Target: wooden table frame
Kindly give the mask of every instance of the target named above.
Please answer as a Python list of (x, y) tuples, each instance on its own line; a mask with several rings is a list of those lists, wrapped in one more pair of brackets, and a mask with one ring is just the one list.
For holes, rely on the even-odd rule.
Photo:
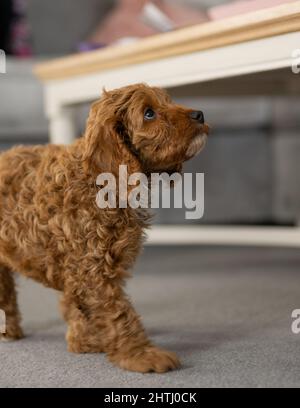
[[(289, 69), (292, 77), (292, 52), (300, 47), (300, 1), (214, 23), (208, 23), (178, 31), (148, 38), (128, 47), (114, 47), (82, 55), (72, 56), (37, 65), (35, 72), (45, 83), (45, 110), (49, 119), (50, 139), (52, 143), (63, 144), (71, 143), (76, 138), (75, 109), (78, 104), (89, 102), (99, 98), (103, 87), (110, 89), (137, 82), (146, 82), (151, 85), (170, 88), (192, 84), (197, 84), (219, 79), (230, 78), (233, 87), (237, 78), (247, 74), (270, 72), (282, 69)], [(300, 228), (250, 227), (157, 226), (150, 232), (149, 243), (156, 244), (209, 244), (281, 246), (300, 247)]]

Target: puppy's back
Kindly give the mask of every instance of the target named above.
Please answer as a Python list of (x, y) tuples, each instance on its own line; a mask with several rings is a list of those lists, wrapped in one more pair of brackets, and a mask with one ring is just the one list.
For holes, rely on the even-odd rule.
[(29, 202), (35, 190), (39, 171), (45, 159), (49, 159), (49, 155), (55, 157), (55, 154), (62, 148), (58, 146), (47, 145), (45, 146), (18, 146), (11, 149), (0, 154), (0, 222), (1, 220), (1, 213), (5, 210), (9, 212), (16, 206), (19, 200), (20, 192), (26, 190), (26, 195)]

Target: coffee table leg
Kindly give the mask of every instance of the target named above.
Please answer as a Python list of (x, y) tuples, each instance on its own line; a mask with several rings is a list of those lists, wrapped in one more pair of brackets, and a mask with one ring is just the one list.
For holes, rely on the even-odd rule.
[(57, 144), (68, 144), (72, 143), (75, 139), (77, 135), (75, 123), (75, 119), (74, 110), (69, 107), (62, 107), (54, 111), (49, 117), (49, 135), (50, 143)]

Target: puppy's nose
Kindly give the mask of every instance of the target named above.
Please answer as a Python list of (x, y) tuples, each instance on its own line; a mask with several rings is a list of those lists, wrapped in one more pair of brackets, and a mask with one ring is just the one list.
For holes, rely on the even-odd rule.
[(200, 123), (200, 124), (204, 124), (205, 120), (204, 119), (204, 115), (202, 111), (192, 111), (190, 114), (190, 118)]

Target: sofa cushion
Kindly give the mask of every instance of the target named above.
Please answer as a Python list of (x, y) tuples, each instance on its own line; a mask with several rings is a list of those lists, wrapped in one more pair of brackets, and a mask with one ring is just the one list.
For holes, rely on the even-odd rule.
[[(268, 221), (271, 217), (272, 201), (272, 162), (270, 141), (266, 132), (257, 130), (245, 130), (238, 129), (229, 131), (217, 131), (209, 138), (205, 150), (192, 160), (186, 163), (184, 170), (187, 173), (193, 173), (193, 178), (195, 182), (195, 173), (205, 173), (205, 206), (204, 217), (200, 220), (185, 220), (185, 209), (161, 209), (157, 211), (156, 222), (161, 224), (214, 223), (251, 223)], [(195, 194), (195, 186), (192, 193)]]
[(297, 222), (299, 225), (300, 219), (300, 192), (299, 185), (300, 163), (299, 159), (300, 151), (300, 147), (299, 130), (277, 129), (274, 132), (273, 142), (274, 178), (273, 201), (273, 211), (276, 218), (282, 222), (287, 222), (292, 223)]
[(44, 115), (43, 96), (42, 86), (34, 76), (32, 70), (35, 60), (19, 60), (12, 58), (7, 58), (7, 74), (0, 74), (0, 87), (1, 91), (0, 106), (0, 136), (2, 140), (14, 138), (22, 141), (23, 138), (30, 138), (34, 139), (43, 137), (47, 138), (47, 122)]

